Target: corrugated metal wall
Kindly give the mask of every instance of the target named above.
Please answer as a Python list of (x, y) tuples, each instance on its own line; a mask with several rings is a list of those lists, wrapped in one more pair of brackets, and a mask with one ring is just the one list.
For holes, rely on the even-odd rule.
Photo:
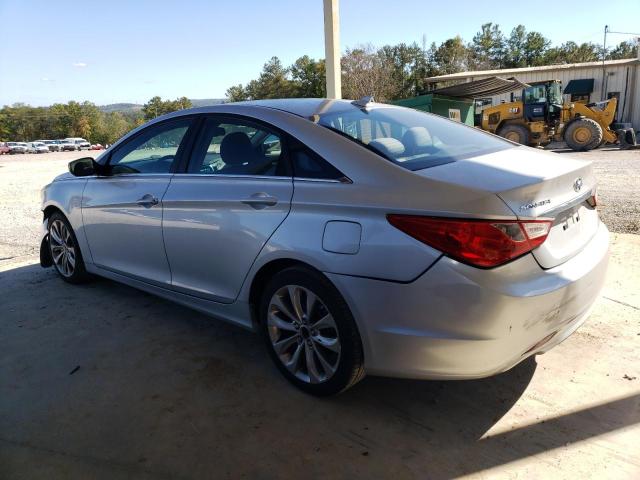
[[(594, 78), (594, 90), (591, 95), (590, 102), (606, 99), (608, 93), (619, 92), (618, 121), (631, 122), (636, 129), (640, 129), (640, 72), (640, 66), (636, 64), (629, 65), (606, 66), (606, 84), (603, 96), (603, 67), (597, 67), (535, 71), (519, 73), (516, 78), (524, 83), (555, 79), (561, 81), (564, 88), (570, 80)], [(503, 101), (510, 102), (510, 93), (492, 97), (493, 106)], [(475, 80), (487, 77), (491, 75), (476, 75), (468, 77), (467, 81)], [(570, 96), (565, 94), (565, 100), (570, 102)]]

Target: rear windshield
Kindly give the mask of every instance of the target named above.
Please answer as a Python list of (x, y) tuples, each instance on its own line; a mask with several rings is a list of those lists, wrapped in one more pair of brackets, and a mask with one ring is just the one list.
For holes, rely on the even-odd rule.
[(474, 128), (434, 115), (407, 108), (393, 107), (375, 107), (367, 110), (354, 107), (342, 111), (320, 114), (318, 123), (360, 144), (399, 165), (410, 170), (419, 170), (497, 151), (516, 147), (512, 143)]

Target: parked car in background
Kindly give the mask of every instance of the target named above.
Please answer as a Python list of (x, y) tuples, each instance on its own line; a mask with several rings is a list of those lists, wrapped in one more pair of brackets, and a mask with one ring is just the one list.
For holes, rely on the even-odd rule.
[(28, 147), (26, 143), (22, 142), (7, 142), (7, 146), (9, 146), (11, 155), (12, 154), (20, 154), (27, 153)]
[(2, 154), (6, 154), (10, 153), (11, 150), (9, 146), (7, 146), (6, 142), (0, 142), (0, 155)]
[(77, 146), (73, 143), (70, 141), (66, 139), (57, 140), (57, 141), (60, 148), (60, 151), (73, 151), (78, 150)]
[(68, 172), (42, 190), (43, 234), (40, 259), (44, 267), (53, 265), (64, 280), (79, 284), (90, 273), (116, 280), (260, 332), (273, 361), (288, 380), (305, 391), (319, 395), (339, 393), (369, 374), (430, 379), (473, 379), (498, 374), (534, 355), (548, 351), (574, 333), (587, 318), (606, 278), (609, 235), (597, 212), (596, 179), (591, 162), (529, 148), (436, 115), (364, 100), (355, 101), (315, 99), (268, 100), (183, 110), (158, 118), (126, 135), (98, 157), (71, 161)]
[(78, 150), (79, 151), (83, 149), (89, 150), (89, 149), (91, 145), (88, 141), (82, 138), (78, 137), (70, 137), (72, 138), (68, 138), (64, 139), (75, 145), (77, 151)]
[(98, 143), (99, 144), (95, 144), (91, 145), (90, 150), (103, 150), (105, 147), (102, 145)]
[(38, 153), (36, 154), (45, 153), (50, 153), (49, 147), (43, 142), (41, 142), (35, 141), (37, 142), (32, 142), (29, 144), (31, 151), (31, 153)]
[(36, 142), (40, 142), (45, 144), (48, 147), (49, 151), (54, 152), (60, 151), (60, 146), (57, 140), (36, 140)]

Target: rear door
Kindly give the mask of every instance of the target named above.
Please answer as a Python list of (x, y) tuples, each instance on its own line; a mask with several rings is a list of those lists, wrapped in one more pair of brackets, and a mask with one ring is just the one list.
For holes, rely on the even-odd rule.
[(162, 286), (170, 286), (171, 275), (165, 252), (162, 235), (162, 200), (172, 177), (172, 168), (182, 154), (192, 119), (184, 118), (151, 126), (123, 144), (114, 151), (108, 160), (109, 175), (90, 178), (84, 191), (82, 203), (83, 222), (93, 261), (99, 267)]
[(268, 239), (289, 213), (293, 188), (292, 177), (284, 149), (282, 136), (268, 126), (238, 117), (208, 115), (204, 123), (185, 172), (176, 173), (163, 199), (164, 209), (163, 232), (167, 255), (172, 274), (172, 285), (175, 290), (226, 304), (234, 301), (253, 262)]

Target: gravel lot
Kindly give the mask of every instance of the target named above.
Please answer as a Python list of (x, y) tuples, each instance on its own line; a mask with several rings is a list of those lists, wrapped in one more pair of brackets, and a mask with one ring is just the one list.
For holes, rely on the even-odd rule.
[[(0, 157), (0, 453), (0, 479), (46, 479), (303, 478), (423, 479), (428, 478), (542, 478), (565, 479), (640, 478), (640, 260), (640, 235), (613, 234), (611, 260), (605, 288), (588, 322), (562, 345), (503, 374), (482, 380), (453, 382), (413, 381), (370, 377), (335, 399), (316, 399), (291, 388), (271, 364), (258, 336), (115, 282), (99, 280), (78, 287), (64, 283), (52, 270), (39, 267), (37, 253), (40, 224), (39, 190), (79, 153)], [(613, 231), (638, 230), (640, 153), (604, 149), (577, 156), (594, 160), (600, 176), (602, 215)]]
[[(39, 210), (40, 188), (60, 173), (66, 171), (68, 162), (80, 156), (97, 156), (100, 152), (62, 152), (45, 154), (7, 155), (0, 156), (0, 218), (5, 219), (0, 225), (0, 260), (37, 254), (41, 215)], [(610, 147), (589, 152), (578, 153), (565, 149), (554, 150), (560, 155), (569, 155), (594, 161), (595, 168), (599, 181), (599, 208), (601, 217), (612, 232), (623, 233), (640, 233), (640, 150), (632, 151), (623, 151)]]

